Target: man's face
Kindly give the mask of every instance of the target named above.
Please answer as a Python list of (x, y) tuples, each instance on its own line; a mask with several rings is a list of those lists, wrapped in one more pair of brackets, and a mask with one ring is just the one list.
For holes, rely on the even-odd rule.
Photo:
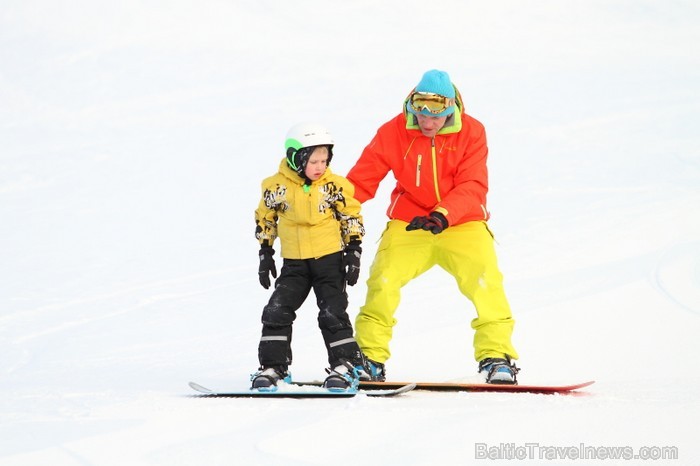
[(444, 116), (440, 117), (424, 115), (419, 113), (416, 116), (418, 124), (423, 135), (431, 138), (435, 136), (438, 132), (444, 125), (448, 117)]

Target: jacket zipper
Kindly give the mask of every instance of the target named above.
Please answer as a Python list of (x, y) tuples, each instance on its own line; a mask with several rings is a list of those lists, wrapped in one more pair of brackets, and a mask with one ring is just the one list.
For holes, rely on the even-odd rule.
[(395, 207), (403, 193), (399, 193), (394, 201), (390, 206), (389, 210), (388, 211), (388, 216), (391, 218), (393, 218), (393, 212)]
[(438, 203), (441, 202), (441, 198), (439, 188), (437, 168), (437, 156), (435, 146), (435, 138), (432, 138), (431, 141), (432, 169), (433, 167), (433, 179), (435, 192)]

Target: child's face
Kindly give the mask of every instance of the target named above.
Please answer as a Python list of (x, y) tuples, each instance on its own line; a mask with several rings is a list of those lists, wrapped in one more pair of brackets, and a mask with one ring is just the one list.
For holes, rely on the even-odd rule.
[(319, 179), (326, 171), (328, 158), (328, 148), (325, 146), (320, 146), (315, 148), (310, 156), (305, 169), (305, 176), (312, 181)]

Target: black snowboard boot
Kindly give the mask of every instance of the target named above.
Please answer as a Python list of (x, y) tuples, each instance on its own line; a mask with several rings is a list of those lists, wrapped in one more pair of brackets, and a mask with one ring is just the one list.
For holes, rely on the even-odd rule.
[(256, 373), (251, 376), (252, 384), (251, 388), (261, 390), (276, 390), (277, 384), (280, 380), (287, 383), (291, 383), (291, 376), (288, 371), (281, 367), (271, 367), (263, 368), (261, 367)]
[(516, 367), (509, 357), (506, 354), (506, 358), (487, 358), (479, 362), (479, 372), (485, 375), (486, 383), (495, 384), (509, 384), (513, 385), (517, 384), (517, 378), (516, 376), (520, 369)]

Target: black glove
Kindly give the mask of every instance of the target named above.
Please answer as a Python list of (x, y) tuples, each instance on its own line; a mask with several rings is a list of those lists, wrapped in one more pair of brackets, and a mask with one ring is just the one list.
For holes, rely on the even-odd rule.
[(411, 231), (421, 229), (432, 232), (434, 234), (438, 234), (448, 227), (448, 221), (442, 213), (434, 211), (427, 216), (416, 216), (406, 227), (406, 231)]
[(342, 266), (345, 273), (345, 280), (349, 286), (354, 286), (358, 281), (360, 270), (360, 261), (362, 250), (360, 241), (356, 240), (351, 240), (346, 246), (344, 252)]
[(275, 251), (271, 246), (263, 245), (260, 250), (259, 255), (259, 272), (258, 270), (260, 284), (266, 289), (269, 289), (271, 283), (269, 275), (271, 273), (273, 278), (277, 278), (277, 272), (273, 255)]

